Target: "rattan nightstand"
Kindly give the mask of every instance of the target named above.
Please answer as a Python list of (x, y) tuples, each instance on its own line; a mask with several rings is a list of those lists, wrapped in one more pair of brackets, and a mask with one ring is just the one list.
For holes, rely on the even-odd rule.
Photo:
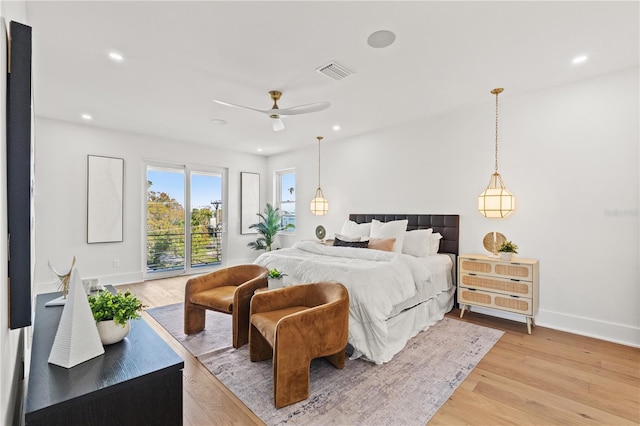
[(525, 315), (528, 333), (531, 334), (531, 326), (535, 325), (534, 318), (538, 310), (539, 288), (539, 261), (534, 259), (514, 258), (509, 261), (482, 255), (469, 254), (458, 256), (458, 301), (461, 310), (460, 317), (462, 318), (466, 309), (470, 306), (480, 306)]

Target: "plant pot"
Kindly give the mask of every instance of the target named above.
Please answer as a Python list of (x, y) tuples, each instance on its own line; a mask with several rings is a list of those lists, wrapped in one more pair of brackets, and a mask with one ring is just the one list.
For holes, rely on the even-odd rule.
[(510, 261), (512, 257), (513, 253), (509, 252), (500, 252), (501, 259), (506, 261)]
[(268, 278), (268, 289), (271, 290), (284, 287), (283, 286), (283, 278)]
[(128, 334), (130, 330), (130, 325), (128, 320), (124, 326), (117, 323), (113, 320), (106, 320), (97, 322), (97, 328), (103, 345), (108, 345), (116, 343), (122, 341)]

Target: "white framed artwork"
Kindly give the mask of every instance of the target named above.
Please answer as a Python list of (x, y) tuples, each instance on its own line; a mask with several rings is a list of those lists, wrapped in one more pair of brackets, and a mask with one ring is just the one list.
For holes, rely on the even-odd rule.
[(241, 234), (256, 234), (257, 232), (254, 228), (250, 228), (250, 225), (260, 222), (259, 221), (258, 213), (260, 213), (260, 174), (256, 173), (241, 172)]
[(100, 156), (88, 155), (87, 178), (87, 244), (97, 243), (118, 242), (123, 242), (123, 204), (124, 182), (124, 159)]

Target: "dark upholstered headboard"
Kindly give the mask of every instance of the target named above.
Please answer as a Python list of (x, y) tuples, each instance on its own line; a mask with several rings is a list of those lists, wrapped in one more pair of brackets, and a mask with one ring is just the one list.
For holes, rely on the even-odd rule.
[(440, 253), (448, 253), (459, 254), (459, 215), (420, 214), (350, 214), (348, 219), (360, 223), (366, 223), (370, 222), (374, 219), (384, 222), (408, 219), (407, 231), (411, 230), (432, 228), (435, 232), (439, 232), (443, 237), (440, 242)]

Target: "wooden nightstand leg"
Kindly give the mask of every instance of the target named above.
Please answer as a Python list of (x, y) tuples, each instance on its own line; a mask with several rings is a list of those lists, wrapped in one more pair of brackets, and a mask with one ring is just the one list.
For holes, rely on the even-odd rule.
[(531, 334), (531, 327), (533, 320), (531, 317), (526, 317), (526, 321), (527, 325), (528, 334)]
[(464, 318), (463, 317), (465, 311), (466, 305), (462, 304), (460, 306), (460, 318)]

